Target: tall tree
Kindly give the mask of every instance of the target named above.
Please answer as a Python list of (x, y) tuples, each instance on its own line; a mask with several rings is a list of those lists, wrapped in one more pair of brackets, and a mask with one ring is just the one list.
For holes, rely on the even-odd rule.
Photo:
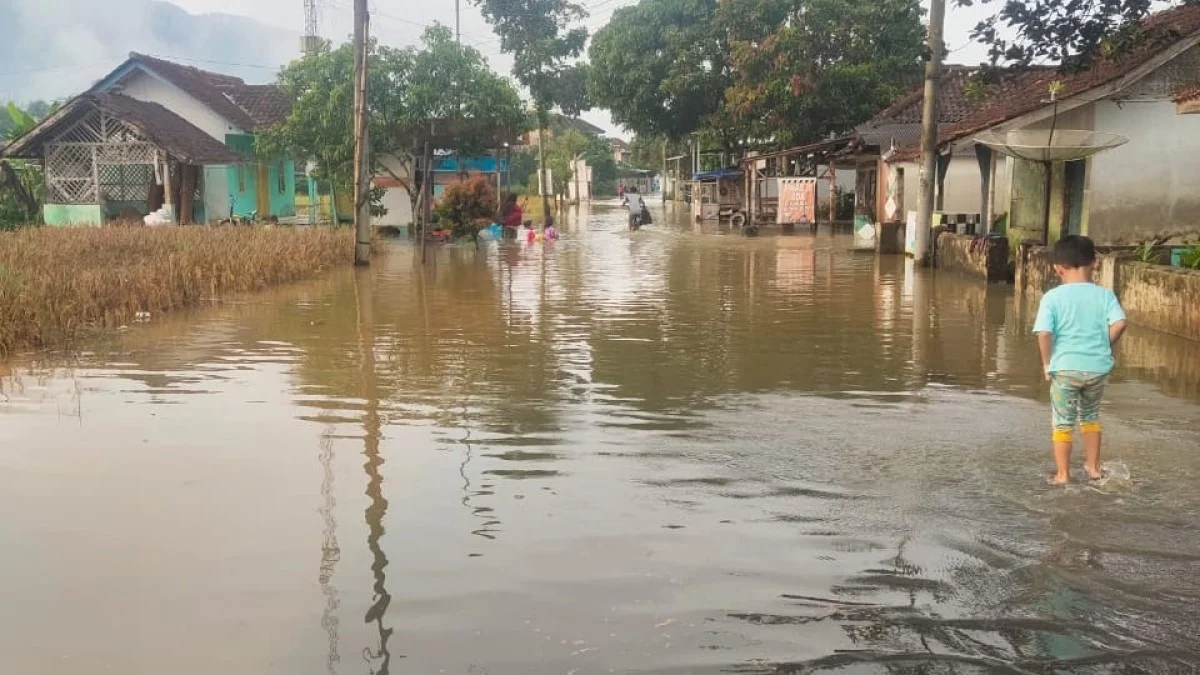
[(778, 145), (808, 142), (847, 132), (915, 85), (924, 51), (920, 0), (723, 0), (717, 20), (730, 39), (730, 59), (735, 72), (734, 83), (726, 90), (726, 104), (736, 123), (754, 139)]
[[(546, 169), (545, 151), (550, 112), (557, 107), (565, 114), (573, 116), (588, 108), (581, 84), (587, 80), (586, 65), (574, 62), (582, 53), (587, 40), (587, 29), (573, 25), (587, 15), (582, 6), (570, 0), (472, 0), (481, 10), (500, 38), (500, 48), (514, 56), (513, 74), (530, 91), (536, 109), (539, 133), (539, 169), (545, 183)], [(550, 219), (550, 205), (548, 195), (543, 195), (543, 219)]]
[[(449, 28), (436, 24), (425, 31), (420, 49), (410, 47), (401, 49), (374, 44), (370, 48), (369, 123), (374, 175), (389, 175), (407, 190), (414, 213), (421, 190), (414, 179), (417, 153), (396, 132), (428, 119), (455, 117), (513, 129), (524, 129), (526, 116), (519, 94), (511, 82), (492, 71), (479, 51), (456, 43)], [(353, 173), (353, 126), (352, 113), (354, 50), (350, 43), (335, 49), (328, 45), (283, 68), (278, 81), (294, 100), (288, 120), (260, 136), (258, 150), (265, 154), (289, 153), (315, 162), (317, 176), (348, 189)]]
[(716, 23), (718, 0), (644, 0), (637, 5), (616, 10), (608, 24), (597, 32), (589, 49), (591, 65), (591, 93), (596, 104), (609, 109), (615, 122), (645, 137), (661, 136), (678, 140), (704, 128), (718, 125), (726, 88), (731, 84), (727, 44), (722, 30)]
[(1071, 71), (1086, 67), (1097, 57), (1130, 49), (1145, 37), (1137, 28), (1153, 9), (1164, 9), (1175, 6), (1200, 4), (1200, 0), (1172, 0), (1168, 3), (1143, 0), (955, 0), (958, 6), (993, 4), (998, 8), (994, 15), (976, 25), (971, 34), (972, 38), (988, 46), (990, 63), (994, 65), (1024, 66), (1036, 63), (1054, 63)]

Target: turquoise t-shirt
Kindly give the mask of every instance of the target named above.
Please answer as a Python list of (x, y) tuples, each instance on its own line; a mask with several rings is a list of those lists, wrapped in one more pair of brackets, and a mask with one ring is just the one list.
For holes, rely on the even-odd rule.
[(1034, 333), (1051, 333), (1054, 338), (1049, 371), (1073, 371), (1108, 373), (1113, 369), (1114, 361), (1109, 336), (1110, 326), (1126, 318), (1117, 298), (1112, 291), (1091, 283), (1069, 283), (1057, 287), (1046, 293), (1041, 302), (1033, 330)]

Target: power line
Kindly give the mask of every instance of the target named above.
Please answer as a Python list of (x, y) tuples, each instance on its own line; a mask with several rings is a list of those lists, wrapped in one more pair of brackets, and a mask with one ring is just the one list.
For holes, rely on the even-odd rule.
[(148, 54), (153, 57), (168, 60), (173, 60), (194, 63), (199, 63), (217, 65), (221, 65), (269, 70), (277, 70), (282, 66), (278, 65), (255, 64), (236, 62), (208, 59), (203, 59), (179, 56), (167, 54)]
[(12, 77), (38, 73), (55, 71), (68, 69), (87, 68), (91, 68), (106, 65), (109, 61), (102, 61), (82, 65), (74, 63), (40, 67), (15, 71), (0, 72), (0, 77)]
[[(447, 23), (442, 21), (436, 20), (429, 22), (423, 22), (383, 12), (373, 8), (372, 13), (374, 17), (378, 17), (424, 29), (432, 27), (436, 25), (447, 25)], [(489, 40), (464, 31), (460, 33), (464, 37), (480, 40), (480, 44)], [(340, 2), (334, 0), (330, 0), (329, 4), (334, 7), (339, 7), (343, 9), (348, 9), (345, 5)]]

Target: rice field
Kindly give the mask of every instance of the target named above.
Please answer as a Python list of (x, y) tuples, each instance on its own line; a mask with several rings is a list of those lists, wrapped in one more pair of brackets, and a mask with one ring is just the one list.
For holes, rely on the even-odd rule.
[(30, 227), (0, 234), (0, 356), (20, 350), (58, 346), (133, 322), (142, 311), (154, 315), (174, 309), (210, 304), (224, 296), (312, 278), (335, 266), (353, 264), (354, 237), (352, 229), (259, 227), (73, 228)]

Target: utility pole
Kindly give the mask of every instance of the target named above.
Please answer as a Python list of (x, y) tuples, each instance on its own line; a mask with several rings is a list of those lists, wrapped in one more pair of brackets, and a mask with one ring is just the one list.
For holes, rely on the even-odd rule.
[(921, 149), (920, 190), (918, 197), (916, 244), (914, 256), (920, 265), (928, 261), (929, 240), (931, 235), (933, 209), (937, 179), (938, 124), (939, 110), (938, 101), (944, 48), (943, 33), (945, 13), (945, 0), (931, 0), (928, 31), (928, 59), (925, 70)]
[(369, 17), (367, 0), (354, 0), (354, 33), (356, 57), (355, 65), (354, 116), (354, 172), (355, 194), (355, 228), (356, 234), (355, 265), (366, 265), (370, 264), (371, 244), (370, 199), (370, 156), (367, 94), (368, 80), (367, 73), (368, 61)]
[(665, 207), (667, 199), (667, 174), (668, 170), (667, 157), (667, 139), (665, 136), (662, 140), (662, 149), (661, 154), (662, 166), (662, 170), (660, 178), (660, 184), (661, 200)]
[(455, 30), (456, 42), (461, 45), (461, 23), (460, 4), (461, 0), (455, 0)]

